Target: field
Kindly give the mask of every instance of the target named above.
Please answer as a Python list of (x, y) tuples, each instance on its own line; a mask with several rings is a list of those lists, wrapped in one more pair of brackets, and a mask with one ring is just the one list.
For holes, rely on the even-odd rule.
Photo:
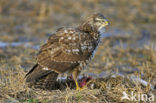
[[(85, 0), (66, 0), (66, 2), (62, 0), (48, 0), (44, 1), (40, 0), (0, 0), (0, 103), (19, 103), (17, 102), (26, 103), (82, 103), (133, 103), (155, 103), (156, 99), (156, 0)], [(25, 82), (25, 75), (33, 66), (36, 62), (36, 55), (41, 45), (43, 45), (51, 34), (56, 31), (60, 27), (75, 27), (80, 24), (85, 17), (94, 13), (97, 12), (104, 14), (107, 18), (110, 24), (106, 29), (106, 31), (93, 59), (87, 68), (81, 73), (81, 77), (90, 77), (94, 78), (87, 83), (83, 90), (79, 91), (67, 87), (62, 90), (50, 90), (50, 91), (32, 88), (29, 88)], [(124, 94), (128, 95), (130, 99), (123, 99)]]

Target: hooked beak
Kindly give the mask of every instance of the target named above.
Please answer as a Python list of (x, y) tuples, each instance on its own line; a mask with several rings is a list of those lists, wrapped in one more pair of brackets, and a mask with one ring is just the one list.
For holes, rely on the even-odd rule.
[(104, 27), (108, 25), (110, 25), (110, 22), (109, 24), (108, 20), (105, 19), (104, 23), (101, 25)]
[(108, 25), (110, 25), (110, 23), (105, 19), (104, 21), (98, 29), (98, 31), (103, 32), (105, 31), (105, 27)]

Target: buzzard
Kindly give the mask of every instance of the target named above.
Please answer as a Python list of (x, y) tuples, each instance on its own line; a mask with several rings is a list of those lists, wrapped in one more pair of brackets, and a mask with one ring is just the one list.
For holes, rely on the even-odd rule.
[(82, 24), (75, 28), (59, 28), (54, 34), (50, 36), (47, 42), (41, 47), (39, 52), (37, 56), (37, 62), (35, 66), (26, 74), (26, 82), (29, 82), (38, 84), (46, 87), (47, 86), (51, 86), (51, 87), (56, 84), (53, 83), (57, 80), (58, 75), (64, 73), (72, 74), (73, 79), (75, 82), (77, 91), (79, 89), (80, 89), (79, 85), (77, 81), (78, 75), (80, 74), (81, 70), (83, 70), (92, 58), (100, 41), (101, 35), (104, 31), (104, 27), (108, 25), (109, 24), (107, 20), (102, 14), (98, 13), (96, 13), (87, 18)]

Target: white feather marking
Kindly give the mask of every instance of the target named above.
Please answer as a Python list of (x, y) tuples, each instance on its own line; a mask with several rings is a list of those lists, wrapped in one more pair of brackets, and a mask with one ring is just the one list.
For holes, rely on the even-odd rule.
[(63, 31), (66, 33), (68, 33), (68, 31), (66, 30)]
[(96, 19), (97, 21), (101, 21), (103, 19), (97, 18)]
[(74, 38), (73, 36), (73, 40), (76, 40), (75, 36)]
[(46, 67), (43, 67), (45, 68), (41, 68), (44, 70), (50, 70)]
[(62, 40), (65, 38), (63, 37), (59, 38)]
[(105, 32), (105, 28), (102, 26), (98, 28), (99, 33), (102, 34)]
[(73, 52), (79, 52), (79, 49), (72, 49)]
[(75, 33), (72, 31), (70, 31), (70, 33)]
[(67, 52), (70, 53), (72, 51), (68, 49)]
[(84, 45), (82, 46), (81, 47), (82, 51), (83, 50), (87, 48), (89, 46)]
[(72, 39), (71, 35), (70, 37), (69, 35), (68, 39)]

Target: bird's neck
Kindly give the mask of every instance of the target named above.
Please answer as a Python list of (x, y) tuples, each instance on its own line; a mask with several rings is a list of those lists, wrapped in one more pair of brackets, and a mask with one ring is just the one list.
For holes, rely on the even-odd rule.
[(85, 23), (79, 26), (78, 27), (79, 30), (90, 34), (94, 39), (99, 39), (100, 35), (99, 37), (99, 33), (95, 28), (91, 28), (93, 27), (89, 24)]
[(91, 25), (92, 24), (86, 23), (84, 23), (79, 26), (78, 27), (79, 30), (90, 33), (91, 32), (96, 32), (98, 31), (94, 29)]

